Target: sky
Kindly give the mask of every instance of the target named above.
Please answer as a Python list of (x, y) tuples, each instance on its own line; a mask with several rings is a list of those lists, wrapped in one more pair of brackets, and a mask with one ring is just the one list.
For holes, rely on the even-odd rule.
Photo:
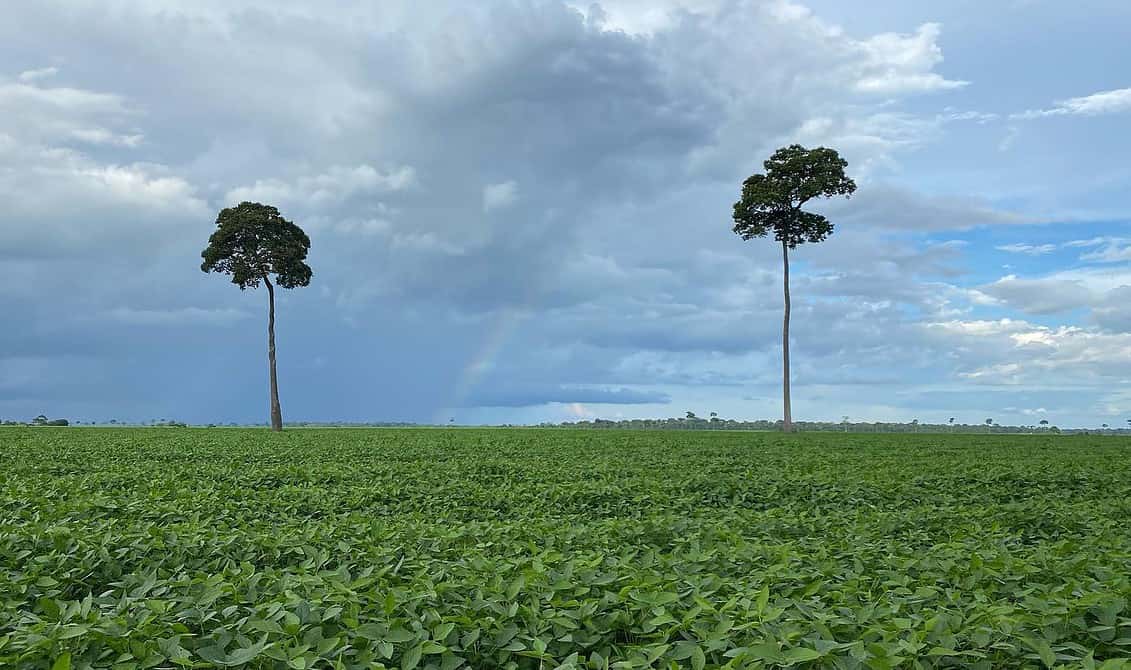
[(0, 418), (63, 417), (85, 421), (261, 422), (267, 416), (266, 291), (241, 291), (222, 276), (200, 272), (200, 256), (220, 209), (247, 199), (273, 204), (310, 234), (310, 287), (280, 292), (277, 327), (281, 402), (288, 421), (403, 421), (474, 424), (681, 416), (687, 411), (738, 419), (780, 417), (781, 250), (770, 239), (743, 241), (731, 231), (731, 209), (742, 183), (775, 148), (794, 142), (838, 149), (859, 187), (855, 197), (817, 205), (837, 227), (832, 237), (792, 253), (794, 420), (1038, 423), (1072, 426), (1124, 425), (1131, 416), (1131, 42), (1131, 4), (1120, 0), (1047, 1), (613, 0), (599, 4), (538, 0), (464, 2), (241, 0), (45, 0), (8, 7), (0, 29), (0, 402)]

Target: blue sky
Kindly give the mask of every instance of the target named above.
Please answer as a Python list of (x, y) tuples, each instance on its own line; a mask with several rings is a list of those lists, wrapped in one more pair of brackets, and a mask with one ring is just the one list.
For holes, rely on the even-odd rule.
[(832, 239), (794, 253), (794, 418), (1035, 423), (1043, 418), (1064, 426), (1122, 425), (1131, 414), (1131, 87), (1130, 4), (1114, 1), (905, 2), (617, 0), (601, 4), (514, 0), (506, 2), (269, 2), (74, 0), (12, 7), (0, 29), (0, 308), (0, 419), (45, 414), (83, 420), (260, 421), (266, 417), (265, 295), (199, 272), (199, 255), (220, 208), (248, 198), (274, 204), (311, 234), (313, 283), (280, 296), (278, 331), (282, 406), (287, 420), (518, 422), (717, 413), (735, 419), (779, 416), (781, 260), (770, 241), (743, 242), (729, 230), (739, 184), (777, 147), (792, 142), (838, 148), (860, 187), (854, 198), (819, 206), (838, 227)]

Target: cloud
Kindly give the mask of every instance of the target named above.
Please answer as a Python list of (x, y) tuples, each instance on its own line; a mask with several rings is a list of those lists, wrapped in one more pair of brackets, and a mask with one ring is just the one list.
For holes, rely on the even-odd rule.
[(1110, 383), (1120, 380), (1131, 371), (1131, 333), (1106, 333), (1073, 326), (1048, 327), (1017, 320), (1003, 319), (996, 321), (956, 321), (928, 323), (923, 327), (929, 332), (947, 337), (954, 345), (979, 348), (994, 361), (984, 361), (969, 369), (957, 371), (961, 378), (987, 384), (1030, 385), (1034, 388), (1046, 387), (1054, 377), (1057, 384), (1095, 383), (1105, 380)]
[(1127, 240), (1117, 239), (1110, 239), (1103, 243), (1103, 248), (1093, 252), (1089, 252), (1081, 255), (1079, 260), (1091, 262), (1111, 263), (1131, 261), (1131, 244)]
[(1103, 244), (1114, 243), (1125, 241), (1124, 238), (1105, 236), (1101, 236), (1086, 239), (1072, 240), (1064, 243), (1063, 246), (1067, 248), (1074, 248), (1098, 246)]
[(488, 212), (492, 210), (506, 207), (514, 203), (518, 197), (518, 191), (516, 182), (512, 181), (507, 181), (496, 184), (490, 184), (484, 187), (483, 196), (483, 208), (484, 212)]
[(18, 76), (19, 81), (24, 82), (29, 82), (54, 76), (58, 73), (58, 68), (51, 66), (53, 67), (47, 67), (29, 70), (21, 72)]
[(127, 307), (117, 307), (106, 313), (107, 318), (122, 323), (138, 326), (171, 326), (205, 324), (225, 324), (249, 318), (250, 314), (243, 310), (228, 308), (214, 309), (191, 307), (172, 309), (138, 309)]
[(960, 88), (967, 85), (966, 81), (947, 79), (932, 69), (944, 60), (937, 42), (942, 27), (935, 23), (928, 23), (919, 27), (913, 35), (887, 33), (874, 36), (860, 43), (859, 48), (866, 53), (870, 72), (865, 73), (856, 82), (857, 89), (865, 92), (887, 95), (938, 91)]
[[(939, 24), (911, 22), (903, 33), (877, 32), (862, 20), (848, 30), (793, 2), (611, 0), (601, 10), (552, 2), (337, 2), (325, 7), (267, 0), (116, 2), (112, 12), (92, 0), (21, 5), (0, 27), (5, 62), (37, 64), (49, 45), (52, 62), (73, 64), (52, 76), (0, 79), (0, 307), (22, 325), (0, 335), (0, 348), (32, 356), (82, 352), (108, 371), (104, 390), (84, 399), (61, 391), (49, 398), (59, 407), (131, 407), (142, 413), (192, 407), (201, 420), (259, 418), (262, 331), (244, 326), (253, 298), (199, 272), (199, 254), (219, 208), (246, 198), (274, 203), (310, 233), (316, 287), (280, 296), (280, 362), (288, 410), (313, 418), (420, 419), (445, 403), (462, 370), (492, 350), (490, 371), (465, 402), (495, 407), (485, 417), (542, 417), (590, 403), (645, 406), (688, 399), (739, 415), (773, 412), (780, 372), (781, 252), (772, 242), (741, 244), (730, 231), (730, 208), (741, 182), (773, 148), (792, 141), (836, 146), (862, 186), (857, 198), (822, 205), (838, 228), (828, 242), (796, 250), (793, 302), (799, 411), (895, 417), (901, 410), (897, 380), (913, 376), (917, 385), (972, 383), (956, 375), (1015, 362), (1012, 339), (993, 332), (981, 338), (923, 328), (920, 322), (972, 321), (971, 313), (1043, 308), (1018, 282), (986, 287), (963, 271), (984, 247), (977, 228), (1044, 221), (1010, 209), (1024, 198), (1011, 191), (1017, 173), (963, 148), (959, 167), (937, 160), (958, 133), (994, 134), (997, 122), (957, 64), (970, 58), (943, 60)], [(1111, 288), (1061, 276), (1058, 292), (1078, 281), (1092, 292), (1088, 332), (1106, 331), (1124, 318)], [(1040, 407), (1046, 403), (1010, 401), (1006, 407)]]
[(320, 174), (299, 176), (292, 180), (274, 179), (257, 180), (253, 185), (234, 188), (226, 194), (225, 200), (232, 204), (247, 201), (287, 204), (300, 203), (303, 207), (310, 208), (338, 204), (354, 196), (386, 193), (403, 190), (413, 186), (416, 181), (416, 173), (412, 167), (402, 166), (382, 171), (370, 165), (364, 164), (354, 167), (332, 166)]
[(1013, 243), (1015, 244), (1000, 245), (995, 247), (995, 249), (1009, 253), (1037, 256), (1048, 254), (1057, 250), (1058, 246), (1054, 244), (1043, 244), (1037, 245), (1022, 243)]
[(131, 128), (137, 114), (120, 95), (80, 88), (42, 86), (37, 82), (48, 75), (28, 77), (26, 71), (17, 82), (0, 82), (0, 131), (20, 146), (33, 148), (61, 144), (115, 145), (134, 148), (142, 141), (142, 134)]
[(1089, 95), (1067, 99), (1058, 102), (1051, 108), (1040, 110), (1031, 110), (1013, 115), (1014, 118), (1025, 119), (1032, 119), (1053, 116), (1095, 116), (1131, 112), (1131, 87), (1099, 92)]
[(584, 404), (617, 404), (622, 405), (645, 404), (664, 404), (670, 402), (670, 398), (666, 393), (636, 390), (627, 388), (576, 388), (564, 386), (536, 386), (534, 387), (477, 388), (466, 400), (466, 406), (475, 407), (524, 407), (542, 405), (553, 403), (573, 405)]
[(1030, 314), (1051, 314), (1069, 311), (1085, 307), (1095, 299), (1095, 293), (1080, 280), (1048, 278), (1034, 279), (1021, 279), (1014, 275), (1008, 275), (992, 283), (980, 286), (977, 290), (1001, 303)]
[(1029, 216), (996, 208), (976, 197), (962, 196), (929, 196), (901, 187), (889, 184), (873, 183), (862, 189), (850, 200), (834, 200), (820, 206), (838, 221), (850, 226), (865, 226), (884, 229), (931, 231), (952, 230), (966, 230), (981, 226), (1012, 224), (1030, 224), (1038, 221)]
[(139, 244), (156, 244), (181, 236), (186, 231), (179, 225), (194, 217), (206, 217), (209, 209), (192, 184), (179, 177), (163, 173), (161, 166), (138, 164), (125, 165), (99, 164), (80, 154), (68, 152), (41, 151), (27, 153), (20, 170), (0, 171), (0, 197), (6, 204), (0, 215), (0, 247), (9, 258), (21, 256), (34, 257), (82, 254), (88, 256), (114, 246), (121, 257), (136, 252)]

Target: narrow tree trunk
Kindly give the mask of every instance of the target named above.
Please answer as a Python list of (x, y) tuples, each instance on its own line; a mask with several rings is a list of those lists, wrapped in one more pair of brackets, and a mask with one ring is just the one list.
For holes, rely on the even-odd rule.
[(275, 329), (275, 311), (274, 288), (268, 278), (264, 277), (269, 297), (268, 346), (268, 353), (270, 376), (270, 418), (272, 431), (282, 431), (281, 409), (278, 392), (276, 365)]
[(790, 363), (789, 334), (791, 303), (790, 299), (788, 245), (783, 241), (784, 297), (783, 340), (783, 432), (792, 432), (790, 388)]

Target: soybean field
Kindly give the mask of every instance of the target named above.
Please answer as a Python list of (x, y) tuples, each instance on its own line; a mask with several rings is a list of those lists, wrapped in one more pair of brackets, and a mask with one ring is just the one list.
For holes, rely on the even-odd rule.
[(294, 429), (278, 434), (252, 429), (0, 428), (0, 668), (77, 668), (526, 668), (1108, 668), (1131, 667), (1131, 480), (1131, 440), (1102, 436), (894, 435), (471, 429)]

